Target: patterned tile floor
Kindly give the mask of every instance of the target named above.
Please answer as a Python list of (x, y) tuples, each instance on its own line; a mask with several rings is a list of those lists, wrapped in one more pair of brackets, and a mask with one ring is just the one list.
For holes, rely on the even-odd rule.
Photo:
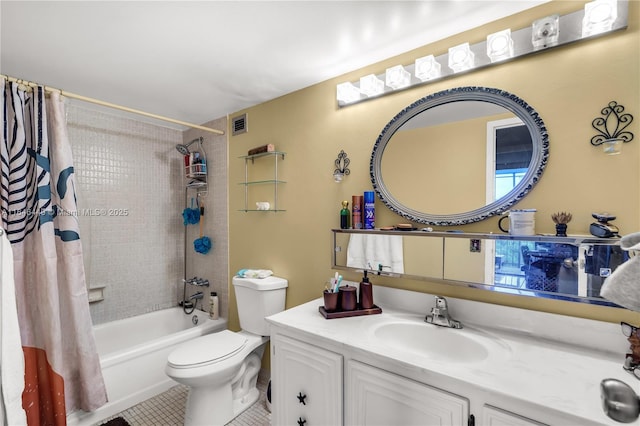
[[(122, 417), (132, 426), (176, 426), (183, 425), (184, 412), (187, 398), (188, 388), (183, 385), (178, 385), (166, 391), (112, 417)], [(265, 402), (268, 379), (263, 379), (260, 374), (257, 386), (261, 395), (258, 401), (239, 416), (232, 420), (227, 426), (269, 426), (271, 416), (266, 407)]]

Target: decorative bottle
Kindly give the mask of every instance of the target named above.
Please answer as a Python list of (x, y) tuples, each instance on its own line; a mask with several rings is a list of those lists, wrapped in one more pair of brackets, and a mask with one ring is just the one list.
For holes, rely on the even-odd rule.
[(349, 219), (350, 213), (348, 207), (348, 201), (342, 201), (342, 208), (340, 212), (340, 228), (343, 229), (348, 229), (349, 227), (350, 217)]
[(214, 319), (215, 320), (219, 318), (219, 304), (218, 297), (216, 292), (211, 292), (210, 294), (209, 307), (209, 315), (210, 319)]

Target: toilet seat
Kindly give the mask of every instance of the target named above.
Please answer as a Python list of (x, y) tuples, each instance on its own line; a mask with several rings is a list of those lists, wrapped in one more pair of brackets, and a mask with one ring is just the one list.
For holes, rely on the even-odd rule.
[(217, 363), (234, 355), (242, 350), (246, 345), (248, 340), (246, 337), (228, 330), (224, 330), (219, 332), (199, 337), (188, 343), (181, 346), (169, 354), (168, 359), (169, 366), (180, 369), (199, 367)]

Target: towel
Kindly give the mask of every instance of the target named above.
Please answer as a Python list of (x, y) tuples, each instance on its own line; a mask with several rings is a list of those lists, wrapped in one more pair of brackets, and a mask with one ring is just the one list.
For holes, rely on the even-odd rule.
[[(600, 295), (608, 300), (626, 308), (635, 311), (640, 312), (640, 255), (636, 255), (616, 268), (614, 272), (605, 280), (601, 289)], [(632, 251), (640, 250), (640, 233), (635, 233), (622, 237), (620, 246), (623, 250)]]
[(23, 425), (27, 423), (26, 414), (22, 406), (22, 394), (25, 382), (24, 373), (24, 356), (21, 343), (16, 303), (12, 248), (4, 232), (0, 229), (0, 355), (1, 402), (0, 407), (0, 417), (4, 425)]
[[(398, 273), (404, 273), (403, 243), (402, 236), (392, 235), (350, 234), (350, 238), (347, 253), (347, 266), (362, 269)], [(382, 264), (382, 269), (378, 266)]]
[(242, 269), (238, 271), (237, 276), (244, 278), (266, 278), (272, 275), (274, 273), (270, 270), (256, 269)]

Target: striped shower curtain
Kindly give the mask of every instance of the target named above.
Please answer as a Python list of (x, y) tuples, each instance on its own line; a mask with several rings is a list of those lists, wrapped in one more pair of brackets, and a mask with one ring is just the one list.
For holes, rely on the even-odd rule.
[(3, 227), (12, 246), (18, 320), (25, 364), (24, 387), (22, 402), (29, 425), (66, 425), (66, 414), (77, 409), (91, 411), (106, 403), (106, 394), (93, 334), (78, 229), (74, 173), (65, 120), (64, 104), (56, 92), (45, 97), (44, 87), (27, 88), (16, 83), (0, 80), (3, 102), (1, 114), (3, 126), (0, 136), (0, 203)]

